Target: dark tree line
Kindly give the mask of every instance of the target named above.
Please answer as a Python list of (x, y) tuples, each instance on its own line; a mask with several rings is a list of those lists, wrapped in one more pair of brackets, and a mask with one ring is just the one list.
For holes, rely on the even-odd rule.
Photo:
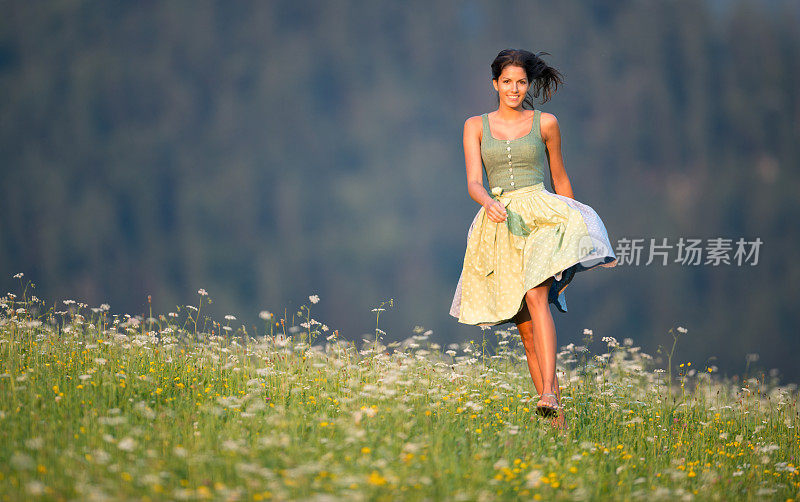
[(800, 347), (795, 334), (800, 267), (796, 260), (798, 203), (800, 48), (797, 4), (785, 2), (517, 2), (502, 11), (492, 3), (443, 1), (395, 4), (360, 2), (4, 2), (0, 25), (0, 283), (6, 292), (15, 288), (14, 273), (23, 272), (37, 284), (39, 296), (53, 301), (71, 298), (125, 313), (144, 313), (148, 293), (161, 313), (195, 301), (198, 287), (208, 289), (216, 318), (230, 312), (250, 325), (261, 309), (292, 312), (312, 293), (321, 296), (314, 316), (354, 340), (374, 328), (373, 305), (395, 297), (395, 307), (380, 318), (390, 336), (407, 336), (416, 324), (432, 328), (443, 342), (475, 337), (480, 330), (456, 324), (447, 314), (462, 262), (467, 228), (478, 206), (467, 195), (461, 138), (464, 119), (495, 108), (488, 65), (499, 50), (510, 46), (550, 52), (549, 61), (565, 74), (566, 84), (542, 109), (560, 118), (565, 162), (577, 199), (592, 205), (605, 220), (611, 238), (762, 238), (758, 267), (632, 266), (581, 274), (567, 292), (570, 314), (555, 313), (560, 342), (576, 341), (585, 326), (602, 336), (631, 337), (652, 354), (671, 326), (690, 328), (680, 356), (699, 364), (713, 354), (729, 372), (742, 370), (745, 352), (759, 352), (765, 368), (777, 367), (796, 380), (792, 356)]

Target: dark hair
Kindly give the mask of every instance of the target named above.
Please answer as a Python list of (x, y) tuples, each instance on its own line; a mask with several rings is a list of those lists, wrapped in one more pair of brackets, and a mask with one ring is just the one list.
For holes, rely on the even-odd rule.
[(527, 102), (533, 109), (533, 98), (538, 98), (541, 93), (543, 97), (542, 103), (548, 101), (557, 89), (559, 83), (563, 85), (564, 83), (562, 74), (541, 59), (540, 55), (551, 55), (546, 52), (533, 53), (522, 49), (506, 49), (499, 52), (491, 65), (492, 79), (497, 80), (505, 67), (510, 65), (519, 66), (525, 70), (530, 86), (523, 103), (523, 107)]

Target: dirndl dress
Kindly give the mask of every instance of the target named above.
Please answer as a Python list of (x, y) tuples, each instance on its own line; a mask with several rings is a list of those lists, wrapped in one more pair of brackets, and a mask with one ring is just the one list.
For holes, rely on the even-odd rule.
[(593, 269), (598, 266), (613, 267), (618, 264), (604, 224), (593, 208), (574, 199), (556, 194), (545, 189), (543, 181), (546, 149), (540, 133), (540, 112), (537, 108), (534, 112), (531, 131), (525, 136), (511, 140), (498, 140), (491, 135), (487, 114), (482, 114), (483, 128), (481, 144), (481, 157), (491, 190), (505, 207), (508, 215), (506, 221), (497, 223), (490, 220), (481, 206), (469, 227), (463, 265), (449, 313), (463, 324), (492, 326), (510, 322), (524, 306), (525, 293), (551, 277), (555, 278), (548, 291), (548, 302), (554, 304), (559, 311), (567, 313), (567, 306), (564, 292), (576, 273)]

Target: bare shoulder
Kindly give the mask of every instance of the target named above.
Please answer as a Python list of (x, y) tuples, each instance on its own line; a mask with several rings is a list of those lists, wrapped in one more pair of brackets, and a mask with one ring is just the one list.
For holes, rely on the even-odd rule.
[(480, 115), (468, 117), (465, 121), (464, 130), (465, 135), (475, 136), (480, 138), (482, 130), (482, 118)]
[(479, 114), (475, 116), (472, 116), (467, 118), (465, 122), (465, 130), (474, 130), (482, 127), (482, 118)]
[(540, 112), (540, 132), (543, 139), (556, 138), (560, 136), (558, 120), (554, 114), (545, 112)]

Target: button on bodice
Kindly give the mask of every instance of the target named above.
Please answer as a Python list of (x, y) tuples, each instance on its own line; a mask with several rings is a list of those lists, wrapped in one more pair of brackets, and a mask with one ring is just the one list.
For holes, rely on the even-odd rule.
[(482, 114), (483, 126), (481, 145), (481, 154), (483, 166), (489, 182), (489, 190), (498, 186), (508, 191), (543, 182), (544, 178), (544, 167), (546, 155), (545, 146), (541, 138), (540, 129), (540, 111), (535, 109), (530, 132), (521, 138), (499, 140), (492, 136), (488, 121), (488, 114)]

